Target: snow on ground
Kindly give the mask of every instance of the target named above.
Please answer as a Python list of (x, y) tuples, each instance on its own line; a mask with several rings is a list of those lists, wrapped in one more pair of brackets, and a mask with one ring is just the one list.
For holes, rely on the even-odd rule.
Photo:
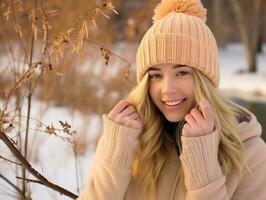
[[(67, 142), (65, 142), (61, 139), (52, 135), (47, 136), (44, 132), (33, 131), (37, 128), (44, 130), (44, 128), (37, 127), (37, 123), (35, 120), (31, 120), (30, 126), (34, 134), (30, 134), (30, 150), (33, 154), (33, 159), (30, 164), (39, 172), (43, 175), (50, 181), (78, 195), (77, 188), (74, 153), (71, 145)], [(74, 113), (65, 108), (55, 107), (51, 107), (46, 112), (46, 105), (35, 100), (34, 99), (31, 114), (32, 119), (38, 119), (47, 125), (53, 124), (55, 127), (60, 127), (58, 120), (65, 122), (66, 121), (72, 126), (71, 130), (76, 130), (80, 134), (79, 130), (86, 130), (87, 137), (86, 139), (88, 143), (95, 141), (98, 136), (101, 118), (98, 116), (86, 116), (78, 112)], [(84, 155), (78, 158), (78, 162), (79, 186), (82, 186), (85, 181), (93, 156), (94, 150), (94, 146), (89, 146), (89, 147)], [(71, 199), (35, 183), (31, 184), (32, 197), (33, 199), (44, 200)], [(4, 166), (0, 164), (0, 172), (15, 182), (14, 165), (8, 166)], [(0, 199), (5, 200), (14, 199), (7, 196), (2, 195), (2, 193), (6, 193), (8, 189), (4, 188), (6, 185), (0, 178)], [(0, 142), (0, 156), (7, 155), (8, 149)], [(26, 102), (24, 102), (23, 113), (26, 113)], [(36, 179), (30, 175), (30, 179)], [(61, 134), (61, 136), (66, 136), (66, 134)], [(33, 135), (38, 135), (34, 139)], [(22, 134), (24, 138), (26, 134)], [(23, 121), (25, 125), (25, 118)]]
[[(243, 46), (238, 44), (231, 44), (227, 48), (220, 50), (221, 76), (220, 88), (227, 93), (236, 95), (251, 99), (251, 100), (260, 99), (266, 102), (266, 45), (264, 45), (264, 53), (258, 56), (259, 72), (258, 74), (242, 74), (236, 73), (240, 70), (244, 70), (246, 61), (245, 58), (245, 54)], [(34, 139), (30, 138), (33, 153), (35, 153), (35, 160), (31, 162), (32, 166), (51, 181), (77, 194), (76, 186), (75, 165), (74, 157), (71, 145), (54, 136), (55, 135), (46, 136), (41, 132), (37, 132), (38, 136)], [(89, 142), (95, 140), (99, 133), (99, 127), (101, 127), (101, 116), (87, 116), (78, 112), (72, 112), (65, 108), (57, 107), (50, 107), (46, 110), (46, 105), (35, 100), (32, 109), (32, 117), (40, 120), (47, 125), (53, 123), (54, 126), (59, 127), (59, 120), (66, 121), (72, 125), (72, 129), (77, 130), (78, 134), (82, 129), (88, 137), (85, 139)], [(33, 200), (47, 200), (70, 199), (40, 185), (31, 183), (32, 195)], [(89, 170), (94, 153), (93, 147), (89, 147), (84, 155), (78, 158), (79, 168), (79, 186), (83, 185), (89, 173)], [(9, 167), (0, 167), (0, 172), (10, 177), (14, 176)], [(0, 199), (7, 200), (12, 199), (12, 198), (0, 195)], [(0, 178), (0, 183), (1, 193), (4, 188), (2, 180)], [(3, 153), (3, 144), (0, 142), (0, 149)], [(31, 127), (36, 129), (36, 124), (32, 122)], [(131, 52), (136, 52), (136, 46), (135, 46)], [(24, 113), (27, 113), (24, 108)]]
[[(59, 185), (77, 194), (77, 188), (75, 169), (75, 163), (74, 154), (71, 145), (53, 136), (51, 136), (41, 144), (44, 148), (40, 148), (39, 156), (40, 162), (37, 166), (42, 167), (44, 175), (52, 181), (54, 181)], [(87, 130), (85, 134), (89, 135), (86, 142), (95, 141), (98, 135), (98, 128), (100, 125), (100, 116), (96, 116), (90, 117), (84, 115), (78, 112), (73, 113), (63, 108), (54, 108), (49, 110), (45, 114), (42, 121), (48, 123), (54, 122), (60, 120), (69, 122), (79, 134), (79, 130)], [(88, 170), (90, 166), (94, 151), (93, 146), (90, 146), (84, 156), (78, 158), (79, 186), (81, 186), (85, 181), (87, 175)], [(33, 199), (70, 199), (67, 197), (61, 196), (61, 195), (52, 191), (49, 192), (41, 186), (37, 186), (38, 190), (34, 191), (33, 195)]]
[[(77, 194), (76, 186), (77, 188), (75, 169), (75, 162), (73, 150), (71, 145), (52, 135), (47, 138), (46, 136), (41, 144), (39, 144), (43, 146), (40, 148), (38, 156), (41, 161), (35, 165), (49, 180), (71, 191), (76, 194)], [(58, 127), (60, 127), (58, 121), (60, 120), (64, 122), (66, 121), (73, 126), (72, 130), (76, 130), (80, 135), (79, 130), (87, 130), (86, 134), (88, 135), (87, 142), (89, 142), (96, 139), (97, 137), (100, 120), (99, 116), (89, 117), (82, 114), (78, 112), (73, 113), (64, 108), (52, 108), (47, 111), (44, 116), (42, 120), (45, 123), (49, 124), (52, 122)], [(79, 171), (79, 185), (84, 182), (88, 170), (90, 166), (91, 160), (93, 156), (93, 146), (90, 146), (84, 156), (78, 158)], [(32, 195), (33, 199), (70, 199), (50, 190), (38, 185), (34, 185), (36, 189)]]

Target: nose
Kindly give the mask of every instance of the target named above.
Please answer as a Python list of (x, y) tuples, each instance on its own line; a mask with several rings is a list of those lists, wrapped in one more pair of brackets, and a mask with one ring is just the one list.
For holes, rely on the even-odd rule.
[(162, 82), (162, 85), (161, 90), (162, 94), (169, 94), (176, 93), (177, 88), (176, 81), (175, 81), (172, 79), (168, 77), (165, 77)]

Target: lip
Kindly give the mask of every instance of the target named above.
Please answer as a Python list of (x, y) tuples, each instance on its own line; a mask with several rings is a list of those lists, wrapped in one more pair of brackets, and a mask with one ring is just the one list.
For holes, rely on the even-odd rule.
[(180, 99), (174, 99), (170, 100), (172, 99), (166, 100), (162, 100), (163, 103), (168, 102), (173, 102), (183, 100), (187, 98), (182, 98)]
[(188, 99), (184, 98), (180, 104), (173, 106), (166, 105), (164, 102), (166, 101), (163, 101), (163, 107), (167, 110), (171, 111), (175, 111), (179, 109), (181, 108), (179, 107), (182, 107), (184, 102)]
[(179, 101), (187, 98), (180, 98), (178, 99), (162, 99), (163, 102), (170, 101)]

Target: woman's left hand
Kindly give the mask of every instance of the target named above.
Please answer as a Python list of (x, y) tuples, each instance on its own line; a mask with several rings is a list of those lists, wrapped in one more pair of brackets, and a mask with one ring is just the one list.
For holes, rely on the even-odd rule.
[(199, 105), (199, 109), (195, 108), (192, 109), (185, 117), (186, 122), (187, 122), (183, 127), (182, 132), (182, 136), (187, 137), (194, 137), (203, 136), (211, 133), (214, 131), (215, 125), (213, 113), (210, 103), (205, 99), (204, 99), (200, 101)]

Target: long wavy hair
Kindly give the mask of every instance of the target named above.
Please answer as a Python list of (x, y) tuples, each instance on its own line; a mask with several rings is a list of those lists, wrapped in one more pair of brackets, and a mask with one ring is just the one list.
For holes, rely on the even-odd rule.
[[(147, 199), (155, 199), (157, 183), (160, 174), (167, 158), (166, 154), (167, 152), (165, 142), (164, 125), (165, 121), (162, 114), (153, 102), (149, 94), (149, 78), (148, 73), (146, 73), (140, 83), (133, 89), (129, 95), (129, 101), (135, 106), (138, 113), (143, 121), (144, 125), (142, 132), (139, 139), (140, 141), (137, 151), (135, 160), (132, 167), (132, 176), (143, 189)], [(214, 87), (209, 78), (199, 71), (193, 68), (192, 75), (193, 73), (194, 83), (195, 103), (198, 104), (203, 97), (209, 101), (212, 107), (217, 129), (220, 134), (220, 140), (218, 154), (218, 158), (222, 171), (225, 176), (229, 174), (231, 170), (235, 170), (239, 176), (240, 176), (244, 166), (246, 166), (246, 162), (244, 156), (244, 146), (235, 130), (235, 123), (244, 119), (249, 115), (246, 112), (221, 94), (218, 89)]]

